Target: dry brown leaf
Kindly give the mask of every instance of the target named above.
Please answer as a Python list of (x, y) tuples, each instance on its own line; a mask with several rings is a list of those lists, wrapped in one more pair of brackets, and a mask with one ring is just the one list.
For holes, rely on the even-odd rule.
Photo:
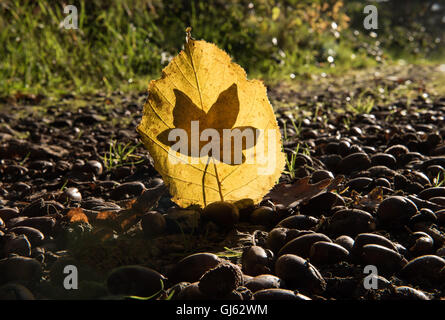
[(326, 190), (334, 180), (329, 178), (325, 179), (314, 184), (309, 184), (310, 176), (307, 176), (296, 181), (295, 183), (291, 184), (282, 183), (274, 187), (274, 188), (268, 195), (273, 202), (281, 204), (287, 207), (293, 207), (304, 201), (308, 200), (326, 191)]
[(68, 211), (67, 216), (69, 219), (69, 220), (71, 223), (76, 222), (83, 222), (88, 223), (88, 219), (84, 212), (83, 212), (82, 208), (73, 208)]
[(383, 189), (379, 186), (373, 189), (367, 194), (363, 196), (361, 194), (354, 190), (351, 191), (351, 195), (350, 196), (352, 200), (352, 204), (356, 207), (362, 208), (363, 207), (372, 208), (374, 209), (378, 207), (380, 203), (384, 200), (383, 197)]
[(136, 199), (125, 202), (126, 208), (118, 211), (105, 211), (97, 213), (92, 223), (96, 226), (121, 232), (127, 230), (136, 223), (141, 216), (146, 212), (152, 209), (156, 204), (160, 198), (166, 191), (166, 188), (164, 184), (153, 188), (147, 189)]
[(114, 211), (102, 211), (104, 212), (99, 212), (96, 216), (96, 220), (115, 220), (117, 217), (117, 213)]

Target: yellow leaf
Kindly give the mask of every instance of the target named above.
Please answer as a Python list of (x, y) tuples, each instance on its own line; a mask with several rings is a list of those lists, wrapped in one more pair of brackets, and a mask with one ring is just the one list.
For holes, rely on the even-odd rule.
[[(259, 202), (279, 178), (285, 162), (284, 155), (281, 151), (281, 136), (274, 113), (267, 96), (266, 88), (261, 81), (247, 79), (245, 71), (238, 65), (232, 62), (228, 54), (209, 42), (193, 40), (188, 33), (184, 49), (163, 70), (161, 79), (151, 81), (148, 90), (148, 97), (144, 107), (143, 116), (137, 130), (154, 161), (154, 167), (162, 176), (175, 202), (182, 207), (196, 204), (202, 206), (215, 201), (235, 201), (246, 197)], [(185, 134), (185, 138), (177, 132)], [(184, 148), (177, 148), (178, 144)]]

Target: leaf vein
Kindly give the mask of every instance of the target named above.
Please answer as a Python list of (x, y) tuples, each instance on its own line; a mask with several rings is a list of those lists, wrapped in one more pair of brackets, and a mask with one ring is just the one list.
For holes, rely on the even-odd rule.
[[(236, 171), (237, 171), (238, 168), (242, 166), (240, 165), (237, 166), (229, 173), (221, 179), (221, 183), (234, 173)], [(266, 130), (269, 126), (271, 123), (271, 121), (269, 121), (265, 129), (263, 130)]]
[(223, 193), (223, 197), (225, 197), (231, 193), (238, 190), (243, 188), (243, 187), (247, 186), (251, 188), (254, 186), (249, 186), (252, 182), (259, 178), (259, 175), (256, 175), (258, 176), (254, 176), (256, 177), (250, 180), (244, 184), (224, 194)]
[[(168, 150), (160, 143), (155, 139), (153, 138), (141, 131), (141, 132), (143, 135), (151, 140), (158, 146), (167, 153), (168, 153)], [(174, 157), (185, 164), (187, 164), (192, 168), (199, 171), (204, 172), (204, 170), (191, 164), (184, 160), (176, 156), (172, 155), (170, 155)], [(211, 175), (212, 176), (216, 176), (210, 172), (207, 172), (207, 174)]]
[(148, 104), (153, 111), (156, 116), (170, 129), (172, 128), (162, 119), (162, 118), (154, 108), (149, 99), (147, 99)]
[(198, 90), (198, 88), (192, 84), (192, 82), (186, 77), (184, 73), (179, 66), (175, 59), (173, 59), (174, 62), (177, 67), (177, 68), (180, 72), (183, 77), (192, 87), (193, 88)]

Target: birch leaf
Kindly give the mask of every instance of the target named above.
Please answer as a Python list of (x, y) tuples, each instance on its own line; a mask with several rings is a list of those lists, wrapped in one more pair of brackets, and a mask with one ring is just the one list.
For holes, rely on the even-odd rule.
[[(161, 174), (175, 202), (180, 206), (198, 205), (202, 206), (215, 201), (234, 201), (245, 198), (259, 202), (279, 178), (285, 162), (281, 147), (281, 136), (273, 110), (268, 100), (266, 88), (261, 81), (247, 79), (245, 71), (238, 65), (232, 62), (228, 54), (211, 43), (192, 39), (188, 30), (185, 48), (163, 69), (161, 79), (150, 81), (148, 89), (148, 97), (144, 107), (142, 119), (137, 129), (145, 146), (154, 160), (154, 167)], [(178, 134), (180, 130), (186, 138)], [(177, 148), (178, 144), (184, 148)]]

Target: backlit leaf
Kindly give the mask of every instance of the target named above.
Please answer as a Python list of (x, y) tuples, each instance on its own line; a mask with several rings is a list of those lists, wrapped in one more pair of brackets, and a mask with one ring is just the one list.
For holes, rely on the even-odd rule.
[[(274, 113), (267, 96), (266, 88), (261, 81), (247, 79), (245, 71), (238, 65), (232, 62), (228, 54), (218, 48), (213, 44), (192, 39), (188, 33), (185, 49), (177, 55), (163, 71), (161, 79), (151, 81), (148, 90), (148, 97), (144, 107), (142, 120), (137, 129), (141, 136), (143, 142), (153, 158), (155, 168), (162, 176), (175, 202), (182, 207), (196, 204), (202, 206), (215, 201), (234, 201), (245, 198), (259, 202), (279, 178), (285, 162), (284, 155), (281, 151), (281, 137)], [(181, 138), (169, 139), (169, 135), (178, 131), (174, 129), (181, 129), (187, 133), (186, 148), (178, 150), (172, 148)], [(220, 139), (217, 139), (212, 135), (207, 139), (200, 139), (207, 129), (214, 129)], [(234, 135), (239, 134), (247, 136), (252, 132), (251, 139), (246, 137), (237, 140)], [(206, 149), (214, 141), (220, 142), (216, 148)], [(194, 129), (195, 123), (199, 123), (199, 129)], [(225, 140), (224, 132), (229, 133)]]

